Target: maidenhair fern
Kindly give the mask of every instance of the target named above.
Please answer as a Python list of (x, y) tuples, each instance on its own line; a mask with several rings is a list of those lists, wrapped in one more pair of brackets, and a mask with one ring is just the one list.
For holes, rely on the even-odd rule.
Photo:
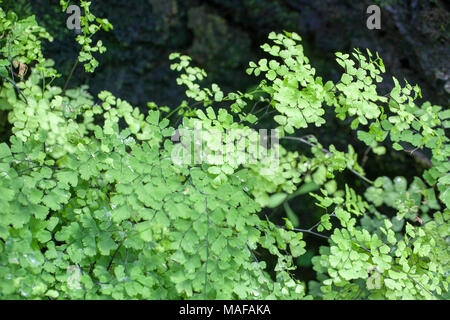
[[(431, 299), (443, 297), (448, 290), (450, 194), (449, 146), (445, 131), (449, 126), (450, 112), (426, 102), (419, 106), (415, 101), (421, 95), (419, 87), (406, 83), (403, 88), (394, 77), (394, 88), (383, 96), (376, 91), (385, 69), (381, 57), (355, 50), (352, 54), (336, 53), (337, 63), (344, 69), (339, 83), (323, 82), (304, 54), (300, 36), (294, 33), (269, 34), (273, 44), (261, 46), (273, 59), (250, 62), (247, 73), (263, 78), (253, 91), (224, 93), (216, 83), (209, 88), (200, 86), (207, 72), (190, 64), (190, 58), (177, 53), (171, 54), (172, 68), (180, 73), (176, 83), (186, 87), (186, 101), (164, 115), (154, 103), (146, 113), (103, 90), (96, 104), (84, 87), (67, 90), (45, 84), (45, 78), (56, 76), (49, 62), (42, 57), (39, 39), (52, 39), (33, 19), (19, 20), (0, 9), (0, 31), (7, 36), (2, 41), (0, 65), (8, 71), (11, 59), (27, 64), (34, 60), (38, 63), (24, 81), (16, 83), (7, 71), (0, 95), (0, 110), (7, 110), (12, 132), (9, 142), (0, 144), (0, 290), (2, 298), (50, 299), (311, 299)], [(354, 147), (339, 151), (333, 144), (325, 148), (315, 136), (300, 136), (304, 127), (324, 125), (326, 108), (334, 111), (338, 119), (352, 119), (351, 128), (358, 131), (358, 138), (381, 155), (386, 147), (411, 152), (421, 149), (430, 150), (432, 166), (410, 184), (402, 177), (369, 179), (359, 164)], [(311, 153), (278, 146), (278, 165), (260, 159), (248, 162), (238, 149), (224, 162), (208, 158), (217, 152), (231, 132), (239, 132), (238, 137), (252, 137), (255, 125), (262, 116), (273, 116), (279, 138), (308, 146)], [(295, 277), (294, 259), (305, 254), (304, 233), (327, 239), (328, 243), (312, 261), (318, 278), (307, 285)], [(287, 202), (293, 195), (314, 198), (323, 215), (313, 228), (306, 229)], [(92, 61), (85, 68), (93, 71), (97, 65), (85, 37), (110, 24), (103, 20), (93, 27), (88, 3), (82, 1), (87, 15), (83, 23), (81, 59)], [(191, 143), (188, 136), (198, 125), (207, 133), (200, 140), (202, 150), (197, 159), (176, 163), (173, 156)], [(358, 194), (349, 184), (339, 185), (334, 178), (346, 170), (368, 185), (365, 194)], [(264, 207), (284, 206), (287, 214), (284, 225), (277, 225), (262, 214)], [(22, 41), (16, 32), (24, 28), (34, 31), (32, 42)], [(265, 250), (277, 260), (273, 269), (256, 252)], [(382, 213), (386, 205), (398, 213), (393, 217)], [(274, 154), (275, 146), (259, 148), (269, 156)], [(263, 104), (263, 109), (249, 108)], [(19, 37), (11, 43), (7, 38)]]

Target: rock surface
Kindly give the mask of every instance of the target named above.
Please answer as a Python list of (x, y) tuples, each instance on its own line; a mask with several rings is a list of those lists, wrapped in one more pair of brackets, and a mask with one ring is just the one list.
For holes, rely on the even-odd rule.
[[(434, 103), (448, 106), (450, 93), (449, 42), (449, 4), (443, 1), (406, 1), (378, 0), (381, 10), (381, 30), (370, 30), (366, 27), (367, 7), (377, 1), (325, 0), (318, 1), (300, 0), (140, 0), (131, 1), (111, 0), (106, 1), (93, 1), (93, 10), (97, 16), (108, 18), (116, 28), (112, 32), (99, 35), (109, 50), (100, 60), (101, 66), (93, 76), (85, 73), (79, 66), (71, 85), (88, 82), (93, 93), (106, 89), (142, 108), (149, 100), (161, 105), (177, 106), (183, 98), (183, 89), (178, 87), (175, 82), (176, 74), (169, 69), (168, 54), (177, 51), (191, 55), (196, 64), (206, 69), (210, 81), (218, 83), (226, 90), (244, 90), (256, 82), (244, 73), (249, 60), (258, 59), (263, 54), (258, 45), (265, 43), (268, 32), (285, 30), (298, 32), (304, 39), (305, 50), (314, 65), (325, 79), (338, 79), (341, 71), (334, 61), (334, 51), (348, 52), (357, 47), (378, 51), (385, 63), (387, 71), (386, 78), (388, 87), (392, 74), (400, 79), (406, 78), (412, 84), (419, 84), (423, 92), (424, 98)], [(47, 47), (47, 54), (54, 59), (62, 72), (67, 75), (78, 52), (73, 33), (65, 29), (65, 14), (57, 11), (58, 0), (35, 0), (32, 8), (38, 12), (38, 18), (50, 31), (54, 30), (57, 34), (55, 42)], [(50, 10), (49, 3), (55, 8)]]

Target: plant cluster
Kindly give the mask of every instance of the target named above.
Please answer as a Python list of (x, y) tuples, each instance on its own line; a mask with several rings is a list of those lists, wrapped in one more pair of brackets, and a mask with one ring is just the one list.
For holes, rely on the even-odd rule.
[[(382, 96), (377, 91), (384, 69), (382, 58), (367, 51), (366, 55), (357, 50), (350, 54), (336, 53), (336, 61), (344, 69), (339, 83), (323, 82), (304, 54), (300, 36), (294, 33), (269, 34), (270, 43), (261, 48), (274, 58), (250, 62), (247, 72), (263, 79), (253, 91), (224, 93), (217, 84), (203, 88), (201, 82), (207, 75), (204, 70), (191, 66), (189, 57), (177, 53), (171, 54), (172, 68), (179, 73), (178, 84), (186, 87), (186, 100), (171, 112), (150, 102), (147, 114), (107, 91), (100, 92), (97, 103), (84, 87), (64, 90), (45, 81), (59, 76), (40, 50), (41, 40), (52, 38), (32, 17), (20, 20), (11, 12), (0, 10), (0, 64), (3, 81), (0, 94), (0, 110), (7, 111), (12, 133), (8, 143), (0, 143), (0, 294), (3, 299), (388, 299), (432, 299), (448, 297), (449, 263), (450, 173), (450, 149), (445, 131), (450, 125), (450, 111), (426, 102), (418, 106), (416, 99), (421, 95), (419, 87), (394, 81), (394, 89)], [(180, 130), (193, 129), (196, 122), (217, 134), (204, 137), (205, 150), (214, 151), (230, 128), (248, 132), (264, 117), (272, 116), (283, 140), (292, 140), (309, 147), (311, 151), (290, 150), (280, 145), (280, 163), (276, 170), (268, 170), (265, 162), (248, 163), (238, 160), (227, 163), (173, 163), (172, 154), (177, 145), (171, 138)], [(409, 152), (424, 150), (430, 153), (432, 166), (409, 184), (404, 177), (389, 178), (381, 176), (372, 181), (366, 177), (353, 146), (342, 152), (332, 145), (325, 147), (313, 136), (293, 136), (306, 128), (325, 124), (325, 109), (333, 109), (338, 119), (351, 119), (351, 127), (375, 154), (382, 155), (387, 148)], [(86, 71), (93, 71), (97, 64), (92, 52), (103, 52), (101, 41), (91, 48), (91, 36), (100, 28), (112, 28), (106, 19), (97, 19), (89, 11), (89, 2), (81, 1), (86, 15), (82, 20), (83, 34), (76, 39), (82, 46), (80, 62), (88, 61)], [(318, 279), (307, 284), (294, 275), (296, 258), (306, 253), (303, 234), (323, 237), (328, 243), (313, 260)], [(304, 228), (287, 201), (293, 195), (314, 198), (323, 215), (313, 228)], [(367, 184), (366, 192), (359, 195), (351, 185), (339, 185), (335, 178), (347, 170)], [(283, 225), (276, 224), (263, 214), (263, 208), (285, 207), (287, 216)], [(277, 260), (272, 268), (261, 256), (261, 251)], [(391, 207), (396, 213), (393, 217), (382, 212)], [(20, 75), (22, 64), (30, 67)], [(64, 10), (68, 2), (61, 1)]]

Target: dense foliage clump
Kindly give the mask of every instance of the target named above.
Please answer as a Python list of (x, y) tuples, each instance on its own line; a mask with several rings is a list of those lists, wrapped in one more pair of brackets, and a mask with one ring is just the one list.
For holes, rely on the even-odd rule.
[[(172, 111), (150, 102), (147, 114), (107, 91), (100, 92), (97, 104), (85, 87), (65, 90), (50, 84), (53, 78), (60, 76), (41, 52), (41, 40), (52, 38), (32, 17), (19, 20), (15, 14), (0, 9), (0, 63), (3, 82), (0, 94), (0, 110), (7, 112), (12, 134), (8, 142), (0, 144), (0, 291), (3, 299), (190, 299), (433, 299), (446, 297), (448, 290), (450, 193), (449, 146), (445, 131), (449, 127), (450, 111), (426, 102), (420, 105), (415, 102), (421, 95), (420, 88), (394, 79), (394, 88), (383, 96), (376, 91), (384, 70), (383, 60), (370, 52), (336, 53), (337, 63), (344, 69), (340, 81), (323, 83), (303, 53), (300, 36), (294, 33), (269, 34), (270, 43), (261, 48), (274, 58), (250, 62), (247, 73), (263, 79), (253, 91), (225, 93), (215, 83), (209, 89), (200, 85), (207, 75), (204, 70), (190, 65), (190, 57), (176, 53), (171, 55), (172, 68), (179, 73), (178, 84), (186, 87), (186, 100)], [(408, 152), (423, 150), (430, 153), (432, 166), (410, 184), (402, 176), (391, 179), (381, 175), (373, 181), (367, 178), (351, 145), (344, 152), (331, 145), (326, 148), (313, 136), (299, 136), (304, 128), (325, 125), (325, 111), (330, 108), (340, 120), (349, 119), (358, 136), (375, 154), (382, 155), (387, 147)], [(278, 146), (279, 165), (274, 167), (270, 161), (247, 161), (234, 148), (227, 162), (205, 160), (219, 150), (227, 134), (234, 132), (250, 137), (263, 111), (265, 116), (272, 116), (283, 140), (294, 140), (309, 147), (311, 152), (302, 152)], [(97, 19), (89, 10), (89, 2), (80, 1), (85, 14), (82, 19), (82, 34), (76, 39), (82, 48), (78, 59), (90, 73), (98, 66), (93, 53), (106, 51), (100, 40), (93, 46), (92, 35), (101, 28), (107, 30), (112, 27), (106, 19)], [(307, 285), (294, 275), (294, 259), (305, 254), (304, 233), (327, 239), (328, 243), (312, 261), (318, 278)], [(324, 214), (312, 228), (305, 229), (286, 201), (294, 194), (314, 198)], [(173, 138), (183, 132), (191, 132), (199, 125), (211, 134), (202, 136), (200, 161), (174, 162), (174, 156), (190, 139), (182, 135), (180, 144)], [(348, 184), (340, 185), (335, 178), (346, 170), (369, 185), (360, 195)], [(263, 215), (263, 208), (286, 207), (287, 218), (282, 226)], [(271, 268), (263, 257), (269, 255), (277, 261)], [(382, 212), (391, 207), (396, 213), (393, 217)], [(263, 109), (255, 110), (258, 104), (264, 105)]]

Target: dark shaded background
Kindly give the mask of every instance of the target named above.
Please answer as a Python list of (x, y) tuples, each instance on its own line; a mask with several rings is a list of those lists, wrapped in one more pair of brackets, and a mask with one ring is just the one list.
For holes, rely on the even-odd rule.
[[(400, 79), (404, 77), (412, 84), (418, 83), (423, 90), (424, 98), (438, 104), (448, 104), (450, 89), (449, 66), (449, 3), (445, 1), (402, 1), (384, 0), (380, 1), (324, 0), (119, 0), (93, 1), (92, 8), (95, 15), (108, 18), (115, 27), (112, 32), (99, 34), (109, 51), (100, 57), (100, 66), (94, 75), (85, 74), (82, 67), (78, 66), (71, 86), (88, 82), (94, 94), (105, 88), (136, 105), (143, 106), (150, 100), (160, 105), (177, 106), (183, 97), (183, 90), (175, 84), (176, 74), (170, 71), (168, 56), (173, 50), (191, 55), (195, 64), (206, 69), (211, 80), (230, 90), (243, 90), (255, 82), (254, 78), (249, 77), (244, 73), (250, 59), (257, 59), (262, 53), (259, 46), (267, 41), (267, 34), (272, 31), (295, 31), (303, 37), (306, 52), (321, 75), (326, 79), (338, 79), (341, 71), (333, 58), (336, 51), (348, 52), (357, 47), (379, 52), (386, 66), (388, 80), (392, 74)], [(46, 55), (56, 61), (58, 68), (64, 75), (68, 74), (79, 49), (74, 39), (75, 35), (65, 27), (66, 14), (60, 12), (57, 0), (34, 0), (31, 5), (39, 20), (56, 38), (53, 44), (46, 45)], [(381, 30), (370, 30), (366, 28), (366, 7), (377, 2), (382, 7)]]

